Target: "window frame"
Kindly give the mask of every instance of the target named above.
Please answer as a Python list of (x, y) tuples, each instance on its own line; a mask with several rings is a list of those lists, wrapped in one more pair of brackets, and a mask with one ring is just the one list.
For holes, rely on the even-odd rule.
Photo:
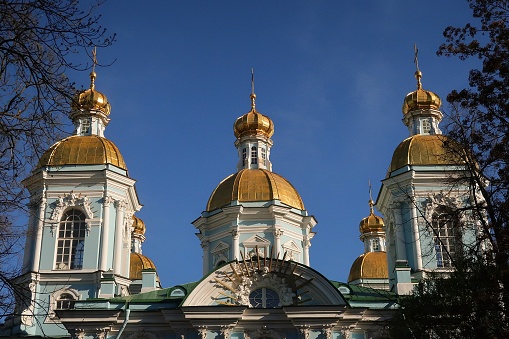
[(76, 270), (83, 269), (85, 240), (87, 231), (86, 219), (86, 215), (82, 210), (75, 208), (70, 208), (62, 214), (62, 216), (58, 225), (57, 234), (55, 253), (54, 268), (57, 270)]

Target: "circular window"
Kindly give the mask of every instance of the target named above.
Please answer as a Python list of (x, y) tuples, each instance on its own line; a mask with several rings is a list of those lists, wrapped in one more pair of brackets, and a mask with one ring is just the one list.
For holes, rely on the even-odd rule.
[(274, 290), (267, 288), (260, 288), (251, 292), (249, 296), (250, 304), (253, 308), (274, 308), (279, 307), (280, 301), (279, 295)]

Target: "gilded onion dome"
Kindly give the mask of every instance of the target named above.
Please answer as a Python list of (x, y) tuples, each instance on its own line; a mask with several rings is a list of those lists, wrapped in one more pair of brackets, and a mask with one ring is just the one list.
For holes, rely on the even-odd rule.
[(423, 74), (418, 70), (414, 73), (417, 80), (417, 90), (408, 94), (405, 98), (403, 105), (402, 110), (405, 115), (409, 112), (414, 110), (423, 109), (430, 109), (439, 110), (441, 105), (441, 100), (439, 96), (433, 92), (422, 89), (421, 79)]
[(349, 275), (348, 280), (349, 283), (360, 279), (388, 279), (388, 269), (387, 256), (386, 252), (379, 251), (377, 252), (368, 252), (361, 255), (356, 259), (352, 265)]
[[(149, 258), (145, 256), (140, 253), (136, 253), (132, 252), (130, 255), (130, 268), (129, 279), (134, 280), (142, 280), (142, 271), (147, 269), (151, 269), (156, 270), (156, 266)], [(159, 278), (156, 279), (159, 281)]]
[(383, 232), (384, 223), (383, 218), (379, 217), (374, 214), (374, 208), (373, 210), (374, 203), (371, 199), (369, 202), (370, 208), (370, 215), (362, 219), (359, 225), (359, 229), (362, 235), (363, 234), (374, 232)]
[(267, 201), (278, 200), (287, 205), (301, 210), (305, 209), (302, 199), (295, 188), (283, 177), (273, 172), (263, 169), (244, 169), (231, 175), (222, 181), (216, 188), (211, 195), (208, 201), (206, 210), (211, 211), (228, 205), (233, 201), (246, 202)]
[(133, 223), (132, 225), (133, 229), (132, 233), (138, 234), (140, 235), (144, 235), (146, 231), (146, 226), (143, 220), (134, 215), (133, 216)]
[(394, 152), (390, 166), (389, 173), (407, 165), (456, 165), (462, 162), (457, 152), (452, 151), (451, 146), (455, 145), (450, 141), (452, 140), (441, 134), (429, 135), (422, 135), (418, 134), (410, 137), (400, 143)]
[(83, 136), (75, 135), (66, 138), (57, 142), (52, 146), (43, 154), (38, 163), (37, 168), (52, 166), (77, 165), (89, 165), (110, 164), (125, 170), (127, 170), (124, 160), (117, 146), (111, 141), (103, 137), (95, 135), (89, 135)]
[(262, 135), (269, 139), (273, 135), (274, 131), (274, 124), (270, 118), (256, 111), (255, 106), (255, 102), (256, 96), (253, 92), (251, 95), (252, 107), (251, 111), (238, 118), (237, 119), (234, 124), (234, 133), (237, 138), (241, 138), (248, 135)]
[(78, 94), (74, 101), (73, 108), (79, 110), (81, 109), (89, 111), (93, 111), (95, 110), (100, 111), (107, 116), (109, 115), (111, 110), (111, 106), (104, 94), (96, 90), (95, 89), (95, 80), (97, 76), (93, 70), (90, 75), (91, 83), (90, 88)]

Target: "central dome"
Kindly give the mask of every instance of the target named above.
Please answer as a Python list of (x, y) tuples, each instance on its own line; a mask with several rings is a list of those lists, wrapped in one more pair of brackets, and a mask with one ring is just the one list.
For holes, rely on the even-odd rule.
[(210, 197), (207, 206), (206, 211), (212, 211), (230, 204), (233, 201), (250, 202), (278, 200), (287, 205), (304, 211), (304, 205), (302, 200), (296, 189), (284, 178), (277, 174), (264, 169), (244, 169), (229, 176), (220, 183), (213, 192)]
[(107, 139), (96, 135), (90, 135), (88, 136), (71, 136), (59, 141), (52, 146), (44, 153), (40, 159), (37, 167), (73, 165), (88, 165), (111, 164), (122, 169), (127, 170), (124, 160), (119, 150), (114, 143)]

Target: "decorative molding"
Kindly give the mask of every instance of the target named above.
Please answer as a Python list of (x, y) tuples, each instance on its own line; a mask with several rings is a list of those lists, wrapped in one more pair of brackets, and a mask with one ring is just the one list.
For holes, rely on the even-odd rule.
[(230, 339), (230, 336), (233, 328), (230, 326), (221, 326), (220, 329), (220, 333), (223, 337), (223, 339)]
[(467, 221), (464, 213), (461, 213), (461, 209), (465, 206), (465, 202), (457, 196), (452, 197), (447, 195), (441, 191), (438, 193), (434, 193), (429, 195), (422, 203), (424, 210), (424, 216), (428, 222), (432, 222), (434, 213), (439, 209), (442, 208), (450, 209), (458, 213), (458, 221), (464, 223)]
[(109, 207), (111, 204), (115, 202), (114, 198), (110, 196), (105, 196), (103, 199), (103, 204), (105, 207)]
[(96, 331), (96, 338), (99, 339), (107, 339), (107, 333), (109, 332), (109, 328), (97, 328)]
[(208, 330), (207, 331), (207, 326), (197, 326), (197, 330), (199, 339), (206, 339)]
[(326, 339), (332, 339), (332, 334), (333, 334), (332, 330), (334, 326), (334, 324), (328, 324), (323, 326), (322, 331), (323, 337)]
[(126, 201), (124, 200), (116, 200), (114, 203), (115, 208), (118, 210), (124, 210), (126, 209), (128, 205)]
[(91, 226), (89, 219), (93, 219), (94, 215), (90, 207), (91, 203), (90, 199), (86, 196), (81, 194), (76, 194), (72, 192), (62, 197), (60, 195), (55, 202), (55, 206), (53, 210), (49, 219), (51, 226), (51, 232), (54, 237), (56, 230), (58, 224), (61, 220), (63, 214), (66, 209), (70, 207), (78, 207), (85, 212), (86, 218), (85, 222), (87, 230), (87, 235), (89, 235)]
[(340, 335), (341, 333), (342, 339), (351, 339), (352, 331), (351, 333), (351, 328), (346, 326), (344, 326), (339, 329), (339, 330)]
[(274, 232), (274, 235), (276, 239), (280, 239), (284, 232), (284, 231), (280, 229), (276, 229)]
[(244, 305), (251, 307), (249, 299), (249, 296), (251, 292), (257, 289), (265, 287), (276, 291), (280, 298), (279, 307), (284, 306), (292, 305), (295, 295), (290, 287), (286, 283), (285, 278), (280, 278), (275, 274), (268, 272), (268, 268), (264, 266), (264, 270), (255, 272), (251, 276), (243, 275), (240, 279), (240, 281), (236, 288), (235, 296), (238, 303)]
[(310, 326), (308, 325), (302, 325), (298, 326), (299, 331), (301, 335), (302, 339), (309, 339)]
[(65, 287), (63, 288), (58, 290), (50, 294), (50, 303), (48, 312), (47, 317), (53, 321), (58, 321), (59, 323), (59, 320), (55, 312), (56, 308), (56, 304), (59, 299), (61, 295), (66, 293), (72, 295), (74, 298), (74, 300), (80, 300), (80, 293), (75, 289), (69, 287)]
[(70, 334), (72, 339), (84, 339), (86, 334), (84, 329), (76, 328), (74, 329), (68, 330)]

